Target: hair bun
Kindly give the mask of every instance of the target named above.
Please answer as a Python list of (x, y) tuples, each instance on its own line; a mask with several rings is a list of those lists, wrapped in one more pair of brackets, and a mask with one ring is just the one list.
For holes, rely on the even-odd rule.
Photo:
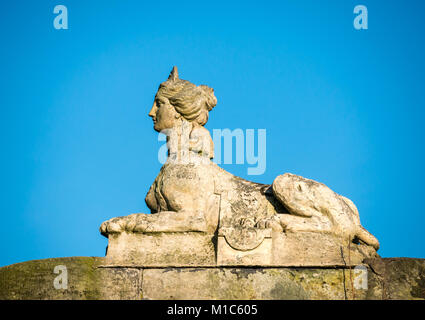
[(214, 89), (209, 87), (205, 85), (202, 85), (198, 86), (202, 89), (205, 99), (205, 103), (208, 111), (210, 111), (216, 106), (217, 102), (217, 98), (216, 98), (214, 93)]

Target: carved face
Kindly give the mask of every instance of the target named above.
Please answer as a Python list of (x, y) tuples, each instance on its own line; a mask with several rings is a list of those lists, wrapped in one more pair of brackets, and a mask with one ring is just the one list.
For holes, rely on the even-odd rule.
[(169, 129), (175, 127), (177, 123), (177, 119), (179, 119), (180, 115), (175, 109), (169, 102), (168, 100), (160, 97), (156, 97), (153, 105), (149, 113), (149, 116), (152, 117), (154, 124), (154, 129), (159, 132), (165, 129)]

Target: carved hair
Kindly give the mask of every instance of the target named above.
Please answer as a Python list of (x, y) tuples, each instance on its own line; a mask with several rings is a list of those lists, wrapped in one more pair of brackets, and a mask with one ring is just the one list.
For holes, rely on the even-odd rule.
[(217, 102), (213, 89), (205, 85), (201, 85), (197, 86), (186, 80), (178, 79), (177, 67), (174, 67), (167, 81), (161, 84), (156, 94), (156, 98), (166, 98), (179, 114), (183, 116), (187, 121), (196, 123), (202, 126), (205, 125), (208, 120), (208, 115)]

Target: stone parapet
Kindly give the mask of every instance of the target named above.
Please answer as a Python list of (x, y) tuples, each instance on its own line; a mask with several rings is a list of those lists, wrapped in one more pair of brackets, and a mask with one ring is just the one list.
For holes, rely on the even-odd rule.
[[(379, 258), (366, 260), (362, 267), (357, 269), (340, 267), (231, 267), (142, 267), (108, 266), (105, 258), (91, 257), (68, 257), (29, 261), (0, 268), (0, 299), (173, 299), (318, 299), (322, 300), (367, 299), (425, 299), (425, 259), (399, 258)], [(55, 288), (55, 278), (65, 276), (63, 272), (67, 273), (67, 288)], [(56, 266), (62, 266), (59, 272), (55, 273)]]

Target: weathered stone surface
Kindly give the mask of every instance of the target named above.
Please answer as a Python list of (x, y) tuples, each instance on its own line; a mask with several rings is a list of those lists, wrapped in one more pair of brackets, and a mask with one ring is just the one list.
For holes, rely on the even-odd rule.
[[(264, 268), (254, 267), (168, 268), (147, 268), (105, 267), (105, 258), (87, 257), (71, 257), (29, 261), (0, 268), (0, 299), (329, 299), (425, 299), (425, 259), (390, 258), (386, 259), (377, 258), (368, 260), (365, 266), (367, 288), (358, 287), (356, 270), (344, 268), (310, 268), (278, 267)], [(55, 289), (53, 282), (58, 275), (54, 273), (54, 268), (59, 265), (66, 266), (68, 273), (68, 289)]]
[(125, 232), (117, 234), (113, 234), (109, 236), (109, 242), (105, 264), (109, 265), (155, 267), (166, 266), (215, 266), (215, 251), (213, 235), (199, 232), (159, 233), (132, 233)]
[(368, 292), (367, 299), (397, 299), (425, 299), (425, 259), (403, 258), (387, 258), (385, 259), (366, 259), (365, 262), (369, 264), (373, 275), (369, 283), (371, 288)]
[(153, 299), (199, 299), (285, 299), (289, 300), (296, 299), (344, 299), (344, 269), (310, 269), (312, 270), (277, 268), (198, 268), (187, 268), (183, 269), (145, 269), (143, 285), (144, 298)]
[[(100, 268), (98, 266), (104, 263), (103, 258), (89, 257), (70, 257), (68, 258), (58, 258), (30, 261), (16, 264), (0, 268), (0, 299), (138, 299), (140, 292), (140, 270), (128, 268), (116, 268), (112, 269)], [(56, 266), (65, 266), (68, 274), (68, 289), (56, 289), (54, 285), (54, 279), (59, 275), (53, 272)]]
[(377, 257), (376, 251), (369, 246), (361, 244), (355, 244), (347, 239), (339, 238), (332, 234), (312, 232), (289, 232), (273, 234), (273, 258), (271, 266), (302, 266), (306, 267), (311, 266), (355, 266), (361, 264), (366, 257)]

